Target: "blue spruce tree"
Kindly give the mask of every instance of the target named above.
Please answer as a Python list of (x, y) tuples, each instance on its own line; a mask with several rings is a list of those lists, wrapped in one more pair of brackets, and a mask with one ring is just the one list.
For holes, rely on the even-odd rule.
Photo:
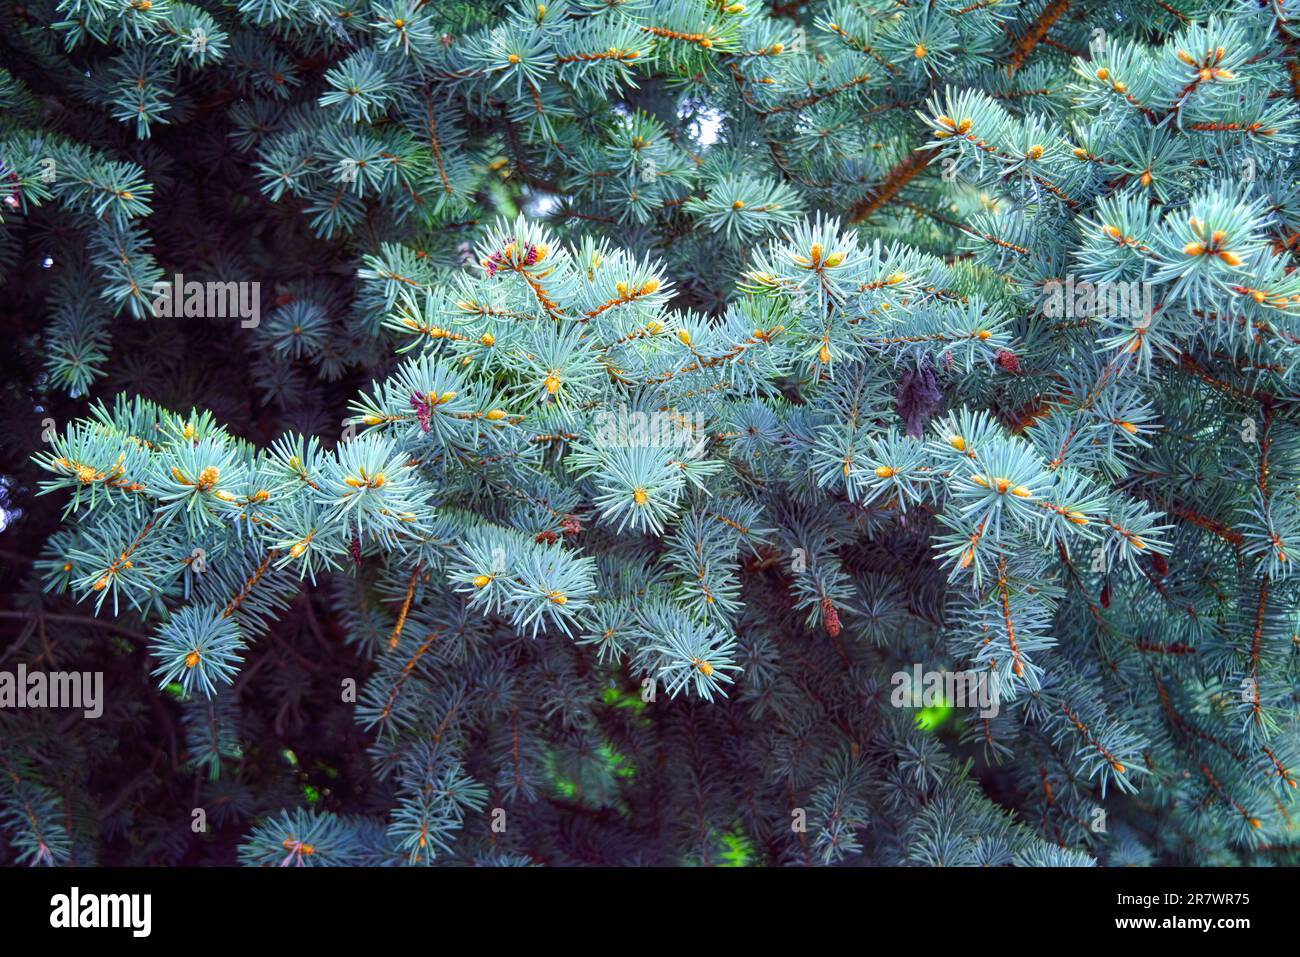
[(24, 864), (491, 865), (1010, 865), (1295, 864), (1298, 765), (1300, 224), (1300, 3), (1244, 0), (804, 0), (557, 0), (548, 3), (387, 0), (33, 0), (7, 4), (0, 44), (0, 265), (11, 342), (4, 359), (5, 668), (103, 673), (104, 714), (0, 706), (0, 860)]

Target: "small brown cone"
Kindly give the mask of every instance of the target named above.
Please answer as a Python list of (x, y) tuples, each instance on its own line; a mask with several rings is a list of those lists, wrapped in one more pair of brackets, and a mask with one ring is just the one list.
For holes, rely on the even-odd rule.
[(837, 638), (841, 631), (841, 624), (838, 611), (829, 597), (822, 597), (821, 602), (821, 608), (823, 616), (823, 628), (830, 638)]

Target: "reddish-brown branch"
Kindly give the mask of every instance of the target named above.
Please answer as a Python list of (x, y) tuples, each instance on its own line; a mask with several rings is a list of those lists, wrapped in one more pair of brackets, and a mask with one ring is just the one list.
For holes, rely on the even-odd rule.
[(1260, 820), (1252, 815), (1239, 803), (1228, 795), (1206, 765), (1201, 763), (1200, 770), (1218, 796), (1232, 807), (1245, 818), (1252, 828), (1258, 829), (1262, 826)]
[(412, 602), (415, 589), (422, 566), (418, 561), (411, 574), (396, 624), (389, 637), (387, 646), (390, 651), (396, 648), (406, 621)]
[(1008, 75), (1012, 74), (1022, 65), (1033, 50), (1046, 36), (1051, 27), (1067, 11), (1071, 0), (1052, 0), (1043, 9), (1035, 20), (1031, 22), (1025, 33), (1016, 41), (1009, 60)]
[(266, 572), (270, 564), (278, 554), (277, 549), (270, 549), (264, 557), (261, 563), (235, 596), (231, 600), (223, 611), (222, 617), (231, 617), (251, 592), (253, 588)]
[(892, 168), (881, 183), (864, 197), (854, 204), (849, 213), (849, 221), (855, 223), (862, 222), (893, 199), (908, 183), (924, 170), (937, 155), (937, 149), (916, 149)]
[(1093, 748), (1097, 750), (1110, 765), (1116, 773), (1125, 773), (1126, 769), (1099, 741), (1094, 738), (1088, 728), (1075, 713), (1070, 710), (1066, 704), (1062, 703), (1060, 708), (1077, 730)]
[(387, 700), (381, 712), (381, 720), (385, 720), (389, 717), (393, 705), (401, 689), (419, 661), (439, 636), (439, 632), (433, 632), (428, 635), (424, 641), (414, 652), (404, 665), (393, 685)]

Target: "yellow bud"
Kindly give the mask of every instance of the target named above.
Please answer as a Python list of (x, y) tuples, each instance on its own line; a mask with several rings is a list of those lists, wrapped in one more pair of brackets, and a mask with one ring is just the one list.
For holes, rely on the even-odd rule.
[(813, 265), (817, 265), (820, 263), (822, 255), (822, 249), (820, 244), (814, 243), (810, 250), (810, 260)]
[(213, 466), (207, 466), (201, 472), (197, 483), (199, 488), (205, 491), (210, 489), (217, 481), (219, 477), (219, 471), (217, 467)]
[(712, 675), (714, 670), (712, 665), (706, 661), (700, 661), (696, 666), (700, 673), (707, 677)]
[(784, 44), (777, 42), (770, 46), (769, 50), (771, 54), (778, 55), (782, 53), (784, 49)]
[(647, 494), (644, 488), (638, 487), (633, 491), (633, 500), (636, 505), (645, 505), (647, 500)]
[(492, 347), (495, 343), (495, 337), (490, 333), (485, 333), (480, 337), (480, 342), (487, 347)]
[(685, 345), (690, 346), (691, 344), (691, 338), (689, 332), (684, 329), (679, 329), (676, 333), (677, 339)]
[(1206, 250), (1203, 244), (1196, 242), (1190, 242), (1183, 247), (1183, 252), (1188, 256), (1197, 256), (1203, 254)]
[(197, 666), (200, 660), (200, 657), (197, 651), (191, 650), (186, 656), (184, 661), (187, 668), (193, 668)]
[(965, 451), (966, 445), (964, 438), (958, 435), (952, 435), (948, 440), (950, 446), (959, 451)]
[(290, 550), (290, 557), (295, 558), (299, 557), (306, 551), (306, 543), (300, 542), (292, 546)]
[(1010, 480), (1003, 477), (999, 477), (994, 480), (994, 486), (998, 494), (1005, 494), (1011, 486)]
[(919, 58), (924, 58), (927, 52), (926, 48), (923, 44), (919, 43), (915, 45), (913, 52), (914, 57)]
[(971, 476), (971, 480), (982, 487), (988, 487), (989, 484), (987, 480), (981, 475), (976, 474)]
[(491, 576), (481, 574), (474, 578), (473, 583), (475, 586), (481, 588), (487, 586), (492, 580)]
[(818, 355), (819, 361), (823, 364), (829, 364), (830, 353), (828, 348), (824, 343), (819, 350)]
[(1032, 492), (1027, 488), (1023, 486), (1016, 486), (1011, 490), (1013, 495), (1023, 498), (1027, 498), (1032, 496)]
[(881, 478), (890, 478), (896, 474), (894, 468), (887, 466), (879, 466), (874, 471), (877, 476)]
[(1107, 69), (1103, 67), (1098, 69), (1095, 74), (1098, 79), (1104, 81), (1109, 79), (1109, 73)]
[(830, 268), (836, 267), (842, 263), (844, 259), (844, 254), (840, 252), (834, 252), (826, 258), (825, 265)]
[(1131, 434), (1136, 434), (1138, 430), (1134, 424), (1126, 421), (1118, 422), (1119, 427)]
[(1088, 523), (1088, 518), (1082, 513), (1074, 510), (1066, 512), (1066, 518), (1073, 523), (1080, 525)]
[(505, 417), (507, 413), (503, 410), (499, 409), (495, 409), (486, 413), (486, 418), (490, 421), (498, 421)]
[(563, 593), (557, 590), (549, 593), (548, 597), (553, 604), (559, 605), (563, 605), (567, 604), (567, 596)]
[(1219, 258), (1225, 263), (1232, 267), (1239, 267), (1242, 263), (1241, 258), (1231, 251), (1223, 250), (1218, 253)]
[(553, 395), (557, 393), (560, 387), (560, 380), (557, 374), (553, 372), (547, 376), (544, 382), (545, 389), (548, 393)]
[(438, 396), (435, 404), (445, 404), (454, 399), (457, 394), (455, 391), (447, 391)]
[(657, 291), (660, 285), (660, 282), (658, 278), (651, 278), (644, 283), (640, 290), (640, 295), (649, 295)]
[(95, 471), (89, 466), (82, 465), (77, 467), (76, 474), (78, 481), (82, 484), (88, 484), (95, 480)]
[(1028, 158), (1032, 160), (1036, 160), (1042, 157), (1044, 151), (1042, 146), (1034, 143), (1030, 148), (1027, 154)]

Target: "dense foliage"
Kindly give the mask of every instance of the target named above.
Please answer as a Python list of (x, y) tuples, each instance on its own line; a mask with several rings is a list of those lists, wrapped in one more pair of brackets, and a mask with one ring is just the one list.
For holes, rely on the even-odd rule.
[[(1300, 195), (1296, 192), (1300, 3), (1244, 0), (970, 0), (422, 2), (418, 0), (31, 0), (0, 7), (0, 254), (11, 334), (1, 431), (9, 476), (4, 667), (104, 672), (105, 713), (0, 709), (0, 860), (30, 864), (1160, 864), (1295, 863), (1300, 432), (1294, 369), (1300, 343)], [(899, 675), (972, 675), (999, 693), (994, 708), (927, 694)]]

